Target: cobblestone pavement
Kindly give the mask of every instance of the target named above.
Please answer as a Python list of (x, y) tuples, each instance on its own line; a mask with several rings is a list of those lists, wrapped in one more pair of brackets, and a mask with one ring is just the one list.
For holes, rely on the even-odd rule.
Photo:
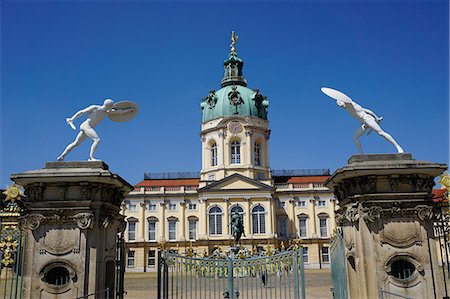
[[(157, 280), (156, 273), (152, 272), (150, 273), (126, 273), (125, 278), (125, 291), (127, 292), (126, 299), (152, 298), (156, 298), (157, 292)], [(305, 278), (306, 298), (318, 299), (333, 298), (330, 289), (332, 285), (331, 280), (331, 271), (328, 269), (321, 270), (305, 269)], [(273, 290), (272, 298), (285, 298), (283, 293), (281, 297)], [(264, 296), (254, 294), (252, 297), (257, 298), (270, 298), (270, 295)], [(271, 289), (267, 288), (267, 294), (270, 294)], [(200, 296), (191, 296), (194, 298)], [(241, 295), (240, 299), (244, 299)], [(216, 289), (219, 286), (215, 285)]]

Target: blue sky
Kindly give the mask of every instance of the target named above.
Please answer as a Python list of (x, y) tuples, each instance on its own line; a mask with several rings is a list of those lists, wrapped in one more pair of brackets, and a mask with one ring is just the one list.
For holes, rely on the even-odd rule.
[[(138, 183), (146, 172), (183, 171), (199, 171), (201, 167), (201, 146), (199, 136), (201, 121), (200, 100), (212, 89), (219, 90), (223, 72), (223, 60), (228, 57), (231, 30), (240, 37), (236, 47), (238, 55), (244, 60), (244, 74), (250, 88), (258, 88), (270, 99), (269, 116), (271, 132), (270, 157), (272, 169), (329, 168), (333, 171), (346, 164), (347, 159), (357, 152), (351, 137), (359, 124), (320, 91), (321, 86), (333, 87), (345, 92), (354, 100), (384, 117), (382, 125), (416, 159), (448, 164), (449, 152), (449, 9), (447, 1), (372, 1), (360, 2), (338, 1), (243, 2), (73, 1), (5, 1), (1, 2), (1, 166), (0, 188), (10, 183), (9, 174), (43, 167), (46, 161), (54, 161), (76, 134), (65, 122), (65, 118), (91, 104), (99, 104), (108, 97), (118, 101), (127, 99), (135, 101), (140, 107), (139, 115), (128, 123), (115, 123), (106, 119), (96, 128), (102, 140), (95, 156), (106, 162), (112, 171), (120, 175), (132, 184)], [(394, 147), (375, 134), (360, 138), (366, 153), (394, 153)], [(88, 140), (67, 156), (66, 161), (87, 160), (90, 144)]]

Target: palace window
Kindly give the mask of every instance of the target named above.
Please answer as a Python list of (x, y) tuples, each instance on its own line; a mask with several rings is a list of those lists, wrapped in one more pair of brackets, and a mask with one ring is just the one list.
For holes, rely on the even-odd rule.
[(169, 241), (176, 241), (176, 227), (177, 221), (175, 220), (168, 220), (168, 225)]
[(316, 202), (317, 207), (326, 207), (326, 200), (322, 199), (318, 196), (315, 196), (314, 199)]
[(263, 234), (266, 232), (265, 225), (265, 211), (264, 207), (260, 206), (257, 206), (252, 209), (252, 221), (253, 227), (252, 225), (253, 230), (253, 234)]
[(319, 223), (320, 233), (320, 237), (324, 238), (328, 237), (328, 215), (324, 214), (319, 214)]
[(231, 164), (239, 164), (241, 163), (240, 146), (240, 142), (236, 140), (232, 142), (231, 147)]
[(137, 205), (134, 203), (129, 202), (128, 205), (128, 210), (129, 212), (133, 212), (137, 211)]
[(175, 211), (176, 209), (176, 204), (174, 203), (169, 203), (168, 206), (168, 210), (171, 211)]
[(127, 258), (127, 266), (130, 268), (134, 268), (135, 266), (135, 251), (128, 251)]
[(256, 142), (254, 144), (254, 164), (258, 166), (261, 165), (260, 154), (260, 144)]
[(148, 240), (151, 241), (156, 241), (156, 220), (149, 220), (148, 223)]
[(188, 210), (197, 210), (197, 204), (195, 203), (189, 203), (188, 206)]
[(305, 208), (307, 204), (307, 200), (303, 199), (298, 199), (300, 200), (296, 201), (296, 206), (300, 208)]
[(213, 206), (209, 211), (209, 231), (210, 235), (218, 235), (222, 234), (222, 211), (220, 207), (216, 206)]
[(308, 253), (308, 247), (302, 247), (302, 258), (304, 263), (308, 263), (309, 262)]
[(328, 263), (330, 262), (329, 253), (329, 248), (327, 247), (321, 247), (322, 262), (324, 263)]
[(197, 238), (197, 221), (195, 220), (189, 220), (188, 224), (189, 234), (189, 240), (196, 240)]
[(300, 215), (298, 216), (299, 224), (299, 237), (302, 238), (306, 238), (308, 237), (307, 224), (307, 216), (305, 215)]
[(135, 241), (136, 239), (136, 227), (137, 219), (136, 219), (133, 218), (128, 220), (128, 241)]
[(211, 146), (211, 166), (216, 166), (218, 164), (217, 149), (217, 145), (214, 141), (213, 144)]
[(154, 250), (149, 250), (148, 253), (148, 259), (147, 263), (148, 267), (155, 267), (156, 265), (156, 251)]
[(148, 206), (148, 210), (151, 211), (156, 211), (157, 207), (156, 203), (149, 203)]

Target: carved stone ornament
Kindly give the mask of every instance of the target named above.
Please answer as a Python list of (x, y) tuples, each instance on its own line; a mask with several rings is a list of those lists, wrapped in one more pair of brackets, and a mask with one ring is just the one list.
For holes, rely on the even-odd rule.
[(433, 216), (433, 211), (431, 207), (429, 206), (423, 205), (419, 205), (415, 207), (415, 209), (417, 213), (418, 218), (423, 221), (430, 220)]
[(240, 92), (237, 90), (237, 86), (234, 86), (234, 85), (230, 88), (232, 89), (228, 94), (229, 101), (231, 105), (235, 106), (235, 114), (238, 114), (237, 107), (239, 105), (243, 103), (243, 100), (241, 96), (240, 97)]
[(77, 224), (80, 229), (85, 229), (92, 228), (93, 224), (93, 220), (94, 216), (92, 213), (79, 213), (73, 216), (73, 217)]
[(46, 219), (46, 217), (41, 214), (35, 213), (22, 217), (24, 218), (21, 219), (21, 226), (26, 229), (35, 230), (39, 227), (42, 221)]
[(209, 108), (210, 109), (214, 108), (217, 102), (218, 98), (216, 95), (214, 90), (211, 90), (207, 96), (203, 98), (203, 101), (206, 102)]
[(370, 206), (372, 207), (364, 208), (363, 211), (363, 219), (367, 220), (365, 221), (373, 222), (376, 220), (380, 219), (382, 210), (384, 210), (379, 206)]
[(34, 184), (34, 185), (27, 187), (25, 191), (25, 194), (28, 201), (34, 201), (34, 202), (38, 201), (42, 201), (43, 199), (44, 192), (45, 188), (42, 184)]

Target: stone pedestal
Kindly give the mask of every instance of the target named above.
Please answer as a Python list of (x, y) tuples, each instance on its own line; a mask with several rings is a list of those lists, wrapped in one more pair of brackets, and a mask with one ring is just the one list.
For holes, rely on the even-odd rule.
[[(435, 177), (442, 173), (447, 167), (446, 165), (414, 160), (410, 154), (388, 154), (384, 155), (356, 155), (351, 157), (346, 166), (337, 170), (326, 183), (327, 187), (333, 188), (340, 207), (336, 214), (336, 220), (342, 229), (345, 248), (348, 289), (349, 298), (379, 298), (381, 290), (410, 298), (442, 298), (444, 294), (442, 271), (438, 267), (436, 245), (433, 228), (434, 216), (437, 211), (432, 200), (432, 189)], [(390, 298), (387, 293), (383, 293), (386, 298)]]
[[(12, 175), (11, 179), (25, 188), (25, 201), (26, 213), (21, 219), (21, 225), (26, 234), (25, 257), (23, 277), (23, 298), (72, 298), (105, 290), (108, 286), (110, 290), (110, 298), (114, 298), (116, 265), (116, 241), (118, 232), (123, 231), (125, 227), (123, 216), (119, 214), (121, 202), (133, 187), (117, 175), (110, 172), (107, 165), (99, 160), (95, 162), (57, 162), (47, 163), (45, 168)], [(106, 298), (104, 293), (95, 297)]]

